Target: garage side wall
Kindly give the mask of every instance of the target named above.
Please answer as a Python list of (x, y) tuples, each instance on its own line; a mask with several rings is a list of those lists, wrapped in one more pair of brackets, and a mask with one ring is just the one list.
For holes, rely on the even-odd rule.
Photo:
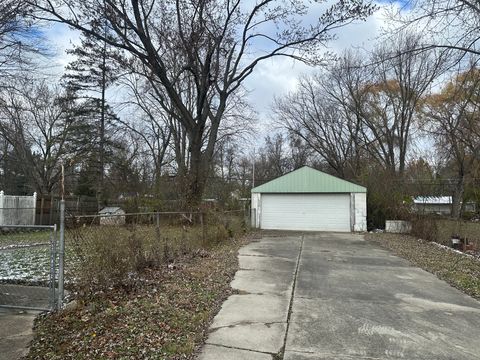
[(355, 221), (353, 231), (360, 232), (367, 231), (367, 210), (366, 197), (366, 193), (353, 193), (354, 207), (354, 217)]
[(258, 228), (260, 227), (261, 199), (261, 194), (259, 193), (252, 193), (251, 196), (251, 227), (254, 228)]

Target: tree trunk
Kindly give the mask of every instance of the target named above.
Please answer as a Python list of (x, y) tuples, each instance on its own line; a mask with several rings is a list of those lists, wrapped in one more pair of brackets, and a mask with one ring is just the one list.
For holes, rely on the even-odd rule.
[(105, 97), (106, 93), (106, 42), (104, 42), (103, 50), (102, 55), (102, 66), (101, 71), (102, 71), (101, 94), (101, 113), (99, 135), (99, 162), (97, 192), (97, 206), (99, 211), (103, 207), (105, 194), (104, 193), (104, 179), (105, 157), (105, 111), (106, 101)]
[(209, 161), (202, 152), (202, 147), (200, 142), (194, 140), (191, 144), (190, 151), (190, 162), (184, 183), (186, 187), (183, 193), (185, 198), (185, 204), (188, 209), (197, 209), (200, 205), (203, 197), (207, 179), (208, 165)]
[(452, 217), (455, 219), (459, 219), (461, 214), (462, 203), (464, 191), (464, 178), (462, 175), (457, 181), (453, 194), (452, 203)]

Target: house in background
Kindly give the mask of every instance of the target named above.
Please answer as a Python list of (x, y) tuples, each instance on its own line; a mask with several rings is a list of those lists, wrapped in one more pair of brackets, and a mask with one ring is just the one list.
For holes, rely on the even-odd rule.
[(366, 231), (367, 227), (366, 216), (367, 212), (366, 205), (366, 188), (305, 166), (252, 189), (251, 203), (252, 211), (252, 227), (266, 229), (312, 231), (336, 231), (341, 232)]
[(106, 207), (102, 209), (101, 209), (98, 214), (101, 215), (100, 218), (100, 225), (121, 225), (125, 224), (125, 211), (119, 207)]
[[(452, 196), (426, 196), (424, 197), (415, 197), (413, 200), (413, 210), (419, 213), (430, 214), (444, 215), (445, 216), (451, 215), (452, 211)], [(476, 212), (476, 207), (474, 202), (465, 202), (463, 211), (468, 212)]]

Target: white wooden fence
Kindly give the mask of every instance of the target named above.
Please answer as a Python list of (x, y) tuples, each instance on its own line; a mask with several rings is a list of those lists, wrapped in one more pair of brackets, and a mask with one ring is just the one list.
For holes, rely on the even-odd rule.
[(31, 196), (25, 196), (5, 195), (3, 191), (0, 191), (0, 225), (35, 225), (36, 209), (36, 192)]

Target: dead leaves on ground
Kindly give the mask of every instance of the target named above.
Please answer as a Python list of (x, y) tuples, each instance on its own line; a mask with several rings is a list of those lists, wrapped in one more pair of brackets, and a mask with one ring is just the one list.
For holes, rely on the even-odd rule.
[(35, 327), (35, 335), (27, 359), (193, 359), (198, 346), (203, 343), (209, 323), (231, 291), (230, 282), (238, 266), (236, 254), (241, 243), (230, 243), (221, 247), (202, 251), (195, 255), (157, 269), (148, 269), (138, 275), (135, 286), (131, 289), (116, 289), (79, 298), (77, 306), (59, 313), (38, 318)]
[(372, 234), (366, 236), (367, 240), (374, 241), (398, 255), (410, 261), (415, 265), (434, 274), (441, 279), (447, 281), (448, 283), (475, 298), (480, 299), (480, 261), (476, 259), (459, 254), (440, 247), (430, 242), (406, 235), (382, 233)]

